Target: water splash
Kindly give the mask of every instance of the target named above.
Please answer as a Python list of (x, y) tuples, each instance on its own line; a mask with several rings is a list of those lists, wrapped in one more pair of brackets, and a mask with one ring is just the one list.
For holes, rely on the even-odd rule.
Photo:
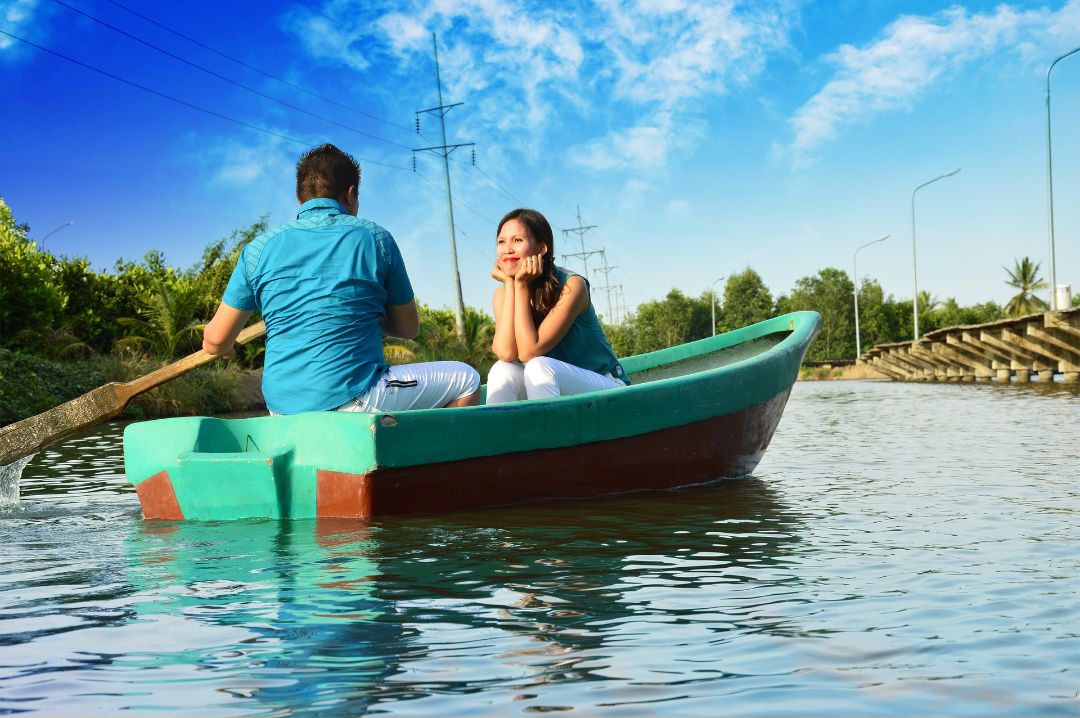
[(0, 509), (8, 509), (17, 507), (20, 502), (20, 480), (23, 469), (30, 462), (34, 455), (32, 455), (18, 459), (11, 464), (0, 466)]

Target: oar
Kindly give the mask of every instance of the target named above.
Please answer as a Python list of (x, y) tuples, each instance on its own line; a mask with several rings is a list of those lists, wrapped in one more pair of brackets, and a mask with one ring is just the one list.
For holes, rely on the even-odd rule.
[[(4, 466), (69, 436), (84, 428), (119, 415), (133, 397), (174, 379), (213, 360), (216, 356), (200, 350), (167, 366), (134, 380), (124, 383), (114, 382), (100, 387), (47, 411), (12, 424), (0, 429), (0, 466)], [(240, 331), (235, 344), (242, 345), (265, 335), (265, 324), (261, 321)]]

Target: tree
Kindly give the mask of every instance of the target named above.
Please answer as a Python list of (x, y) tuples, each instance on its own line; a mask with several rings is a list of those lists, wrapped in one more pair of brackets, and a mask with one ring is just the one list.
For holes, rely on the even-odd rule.
[(55, 268), (56, 260), (51, 254), (39, 251), (35, 243), (27, 237), (28, 227), (15, 222), (14, 215), (4, 200), (0, 197), (0, 345), (12, 346), (18, 344), (20, 334), (26, 330), (33, 331), (60, 321), (67, 298), (57, 280)]
[(777, 304), (778, 313), (802, 310), (813, 310), (819, 312), (822, 318), (822, 328), (816, 341), (811, 345), (806, 358), (811, 361), (853, 359), (855, 354), (853, 299), (854, 285), (845, 271), (834, 268), (826, 268), (819, 271), (817, 275), (799, 279), (791, 295), (779, 297)]
[(1019, 260), (1014, 259), (1014, 268), (1010, 270), (1003, 267), (1009, 276), (1005, 283), (1019, 290), (1005, 306), (1005, 312), (1010, 316), (1020, 316), (1045, 311), (1048, 307), (1047, 303), (1033, 294), (1034, 290), (1045, 289), (1048, 284), (1038, 276), (1041, 263), (1034, 263), (1026, 256)]
[(718, 332), (729, 331), (763, 321), (773, 315), (774, 308), (772, 295), (757, 272), (748, 266), (743, 272), (730, 275), (725, 285), (722, 312), (722, 316), (717, 316)]
[(130, 335), (118, 341), (120, 345), (149, 349), (159, 356), (170, 358), (193, 351), (201, 335), (199, 330), (205, 324), (200, 320), (199, 312), (204, 296), (198, 283), (187, 277), (175, 277), (159, 282), (152, 290), (141, 298), (140, 316), (119, 318), (118, 322), (132, 330)]
[(639, 305), (637, 312), (626, 320), (624, 331), (632, 339), (628, 343), (625, 336), (620, 336), (619, 347), (615, 350), (622, 356), (653, 351), (705, 337), (711, 335), (711, 305), (708, 293), (697, 299), (688, 297), (677, 289), (672, 289), (662, 301), (651, 301)]
[(865, 277), (859, 291), (859, 325), (861, 345), (864, 351), (878, 344), (896, 341), (896, 337), (899, 333), (896, 321), (897, 314), (892, 310), (892, 297), (886, 299), (882, 288), (876, 280)]
[(461, 335), (456, 334), (454, 313), (448, 309), (436, 309), (420, 304), (418, 308), (420, 319), (419, 335), (413, 340), (394, 338), (384, 338), (384, 355), (389, 363), (425, 362), (447, 360), (461, 361), (471, 365), (484, 377), (495, 360), (491, 345), (494, 334), (494, 320), (487, 314), (471, 307), (465, 307), (463, 330)]

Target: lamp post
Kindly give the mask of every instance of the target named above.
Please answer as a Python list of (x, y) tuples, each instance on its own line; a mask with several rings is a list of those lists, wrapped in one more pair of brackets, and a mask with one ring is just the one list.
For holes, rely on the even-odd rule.
[(916, 187), (913, 191), (911, 201), (912, 223), (913, 267), (914, 289), (913, 301), (914, 323), (914, 341), (918, 341), (919, 337), (918, 304), (918, 294), (917, 271), (916, 248), (915, 215), (915, 195), (922, 188), (937, 181), (954, 175), (962, 170), (958, 168), (934, 178)]
[(47, 238), (53, 234), (65, 228), (74, 224), (74, 221), (67, 221), (46, 233), (39, 241), (39, 248), (44, 249), (44, 243)]
[(712, 336), (716, 336), (716, 315), (715, 317), (716, 309), (716, 284), (724, 279), (724, 276), (715, 280), (712, 284), (712, 299), (711, 303), (712, 315)]
[(861, 345), (859, 319), (858, 294), (859, 290), (859, 283), (857, 269), (857, 255), (859, 251), (871, 245), (884, 241), (891, 236), (887, 234), (877, 239), (862, 245), (856, 249), (853, 255), (854, 304), (856, 339), (857, 349), (856, 362), (861, 355)]
[(1049, 266), (1050, 278), (1050, 308), (1054, 311), (1058, 310), (1057, 299), (1054, 222), (1052, 175), (1050, 91), (1050, 74), (1056, 64), (1062, 59), (1080, 51), (1079, 47), (1056, 58), (1049, 66), (1046, 76), (1046, 139), (1048, 194), (1048, 214), (1050, 262)]

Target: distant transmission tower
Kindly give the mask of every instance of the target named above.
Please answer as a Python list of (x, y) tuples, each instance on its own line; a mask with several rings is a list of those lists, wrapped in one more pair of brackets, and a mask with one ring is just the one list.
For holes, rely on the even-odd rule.
[(461, 335), (464, 330), (464, 309), (461, 284), (458, 265), (449, 165), (448, 158), (451, 153), (462, 147), (473, 147), (472, 162), (475, 166), (475, 143), (447, 144), (445, 122), (445, 118), (450, 109), (464, 103), (443, 104), (436, 35), (432, 32), (435, 62), (436, 85), (439, 105), (435, 107), (416, 112), (416, 132), (420, 134), (420, 114), (434, 113), (439, 119), (442, 145), (413, 149), (413, 170), (416, 171), (416, 152), (430, 152), (442, 157), (444, 161), (444, 171), (447, 200), (452, 280), (455, 297), (455, 327), (457, 334)]
[(584, 235), (588, 230), (596, 227), (597, 225), (583, 226), (580, 211), (580, 205), (577, 209), (578, 226), (574, 228), (562, 229), (563, 235), (568, 237), (571, 232), (577, 234), (581, 248), (581, 252), (564, 254), (564, 258), (580, 258), (583, 263), (584, 271), (583, 276), (588, 280), (588, 265), (587, 261), (588, 257), (597, 254), (601, 254), (600, 250), (586, 251), (584, 243)]
[(625, 318), (627, 313), (627, 309), (624, 298), (623, 291), (623, 285), (620, 284), (613, 287), (616, 297), (616, 311), (620, 317), (618, 323), (621, 323)]
[(607, 310), (606, 317), (610, 323), (615, 324), (619, 323), (612, 311), (612, 291), (615, 287), (610, 282), (609, 273), (618, 267), (612, 266), (607, 265), (606, 250), (601, 249), (600, 252), (603, 264), (597, 271), (603, 272), (604, 278), (604, 286), (596, 286), (596, 289), (605, 291)]

